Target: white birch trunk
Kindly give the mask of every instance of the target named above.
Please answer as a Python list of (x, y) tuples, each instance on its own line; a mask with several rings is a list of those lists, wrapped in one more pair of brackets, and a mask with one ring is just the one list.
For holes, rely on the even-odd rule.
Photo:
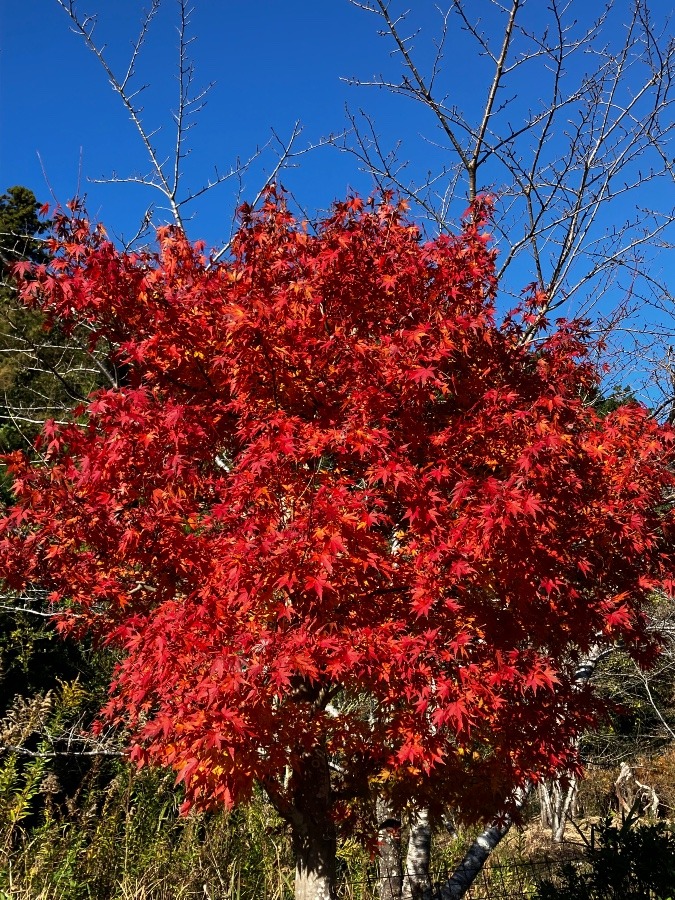
[(538, 787), (539, 796), (541, 807), (541, 822), (543, 827), (550, 828), (552, 839), (555, 843), (563, 842), (565, 825), (569, 816), (574, 814), (573, 810), (575, 805), (578, 791), (578, 783), (576, 777), (570, 776), (564, 785), (560, 778), (549, 782), (541, 782)]
[(428, 894), (431, 887), (429, 874), (431, 845), (431, 829), (428, 809), (419, 809), (411, 817), (409, 842), (404, 869), (403, 900), (420, 900)]

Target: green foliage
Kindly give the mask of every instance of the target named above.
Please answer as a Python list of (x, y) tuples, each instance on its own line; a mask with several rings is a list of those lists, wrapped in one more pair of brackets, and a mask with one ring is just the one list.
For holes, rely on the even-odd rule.
[(598, 664), (594, 677), (595, 689), (607, 704), (609, 716), (593, 730), (584, 735), (581, 746), (583, 758), (588, 762), (605, 767), (613, 767), (622, 760), (635, 760), (640, 756), (640, 766), (646, 761), (643, 757), (654, 758), (672, 744), (672, 735), (675, 728), (675, 646), (673, 639), (675, 622), (672, 601), (663, 596), (655, 595), (647, 611), (653, 629), (666, 637), (661, 652), (651, 668), (642, 669), (630, 658), (625, 648), (617, 648)]
[[(19, 448), (28, 450), (44, 419), (57, 416), (85, 399), (105, 376), (105, 369), (88, 351), (89, 334), (84, 330), (74, 330), (68, 334), (48, 324), (43, 313), (27, 308), (17, 297), (11, 270), (13, 264), (26, 259), (39, 263), (50, 262), (41, 236), (52, 224), (39, 216), (40, 205), (32, 191), (24, 187), (16, 186), (8, 189), (0, 198), (0, 332), (0, 454)], [(11, 500), (7, 486), (0, 477), (0, 490), (6, 501)]]
[[(260, 793), (235, 812), (180, 817), (177, 810), (184, 797), (174, 786), (174, 774), (158, 770), (135, 771), (123, 757), (77, 755), (77, 737), (79, 728), (101, 700), (79, 681), (59, 684), (53, 691), (15, 699), (0, 725), (0, 899), (20, 900), (175, 900), (198, 897), (278, 900), (292, 896), (293, 874), (290, 846), (285, 827)], [(75, 753), (58, 755), (70, 742)]]
[(41, 240), (36, 238), (48, 230), (50, 223), (39, 216), (40, 205), (31, 189), (21, 186), (13, 186), (0, 196), (0, 246), (4, 268), (13, 262), (23, 259), (30, 259), (37, 262), (43, 262), (46, 258)]
[(619, 408), (624, 405), (638, 402), (632, 390), (628, 387), (614, 387), (612, 391), (607, 395), (603, 394), (599, 388), (592, 390), (587, 400), (588, 404), (594, 408), (601, 416), (605, 416), (615, 411)]
[[(33, 440), (45, 419), (71, 408), (101, 382), (103, 371), (87, 350), (87, 334), (68, 334), (47, 328), (45, 316), (36, 310), (28, 310), (18, 298), (11, 274), (11, 265), (26, 258), (38, 263), (49, 262), (41, 237), (51, 225), (39, 216), (40, 204), (28, 187), (13, 186), (0, 196), (0, 401), (0, 455), (19, 448), (30, 453)], [(36, 594), (33, 598), (0, 597), (0, 716), (5, 715), (17, 697), (30, 698), (47, 693), (56, 687), (57, 681), (68, 682), (79, 676), (92, 680), (106, 654), (94, 655), (73, 641), (64, 641), (57, 636), (50, 620), (44, 614), (47, 608), (42, 597)], [(0, 504), (13, 502), (8, 479), (0, 462)], [(33, 612), (21, 611), (29, 606)]]
[(569, 863), (562, 867), (560, 884), (545, 880), (540, 887), (537, 900), (668, 900), (675, 892), (675, 835), (664, 822), (637, 824), (632, 813), (618, 827), (608, 818), (601, 822), (587, 849), (584, 864), (581, 868)]
[(72, 639), (65, 639), (57, 634), (50, 619), (27, 612), (6, 610), (0, 610), (0, 716), (5, 715), (17, 696), (27, 698), (53, 690), (59, 682), (66, 683), (78, 678), (87, 682), (91, 694), (96, 693), (91, 708), (104, 698), (104, 679), (111, 667), (111, 653), (102, 651), (95, 652), (84, 642), (78, 643)]
[[(157, 770), (136, 772), (124, 762), (102, 763), (72, 797), (51, 802), (32, 829), (24, 831), (19, 842), (14, 838), (12, 851), (0, 860), (0, 894), (24, 900), (66, 898), (70, 900), (150, 900), (178, 900), (209, 897), (213, 900), (280, 900), (293, 896), (293, 872), (289, 840), (276, 814), (260, 795), (234, 812), (178, 817), (178, 808), (181, 798), (173, 786), (173, 777)], [(6, 840), (7, 828), (4, 824), (0, 839)]]

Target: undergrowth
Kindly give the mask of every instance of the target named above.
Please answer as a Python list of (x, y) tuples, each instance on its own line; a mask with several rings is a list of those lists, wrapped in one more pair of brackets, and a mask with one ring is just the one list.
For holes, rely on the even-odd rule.
[[(121, 755), (52, 755), (79, 723), (90, 698), (76, 681), (26, 700), (17, 699), (0, 725), (0, 845), (0, 900), (249, 900), (292, 900), (294, 875), (289, 833), (261, 792), (236, 810), (178, 816), (181, 796), (171, 773), (158, 770), (134, 770)], [(542, 878), (559, 869), (560, 853), (569, 854), (569, 844), (551, 855), (552, 846), (538, 826), (512, 830), (466, 897), (535, 897)], [(342, 844), (337, 861), (341, 900), (369, 900), (378, 896), (375, 862), (354, 840)], [(436, 884), (452, 872), (474, 834), (470, 831), (455, 836), (441, 829), (435, 834), (432, 877)]]

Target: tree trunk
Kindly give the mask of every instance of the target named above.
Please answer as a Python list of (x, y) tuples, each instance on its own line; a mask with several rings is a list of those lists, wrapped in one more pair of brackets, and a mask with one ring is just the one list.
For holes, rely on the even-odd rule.
[(376, 806), (378, 825), (378, 891), (380, 900), (401, 900), (403, 883), (402, 878), (401, 825), (400, 819), (394, 812), (386, 799), (378, 797)]
[[(491, 854), (511, 828), (512, 820), (506, 816), (502, 822), (490, 826), (475, 839), (457, 868), (451, 878), (441, 886), (437, 892), (433, 893), (429, 890), (424, 896), (425, 900), (458, 900), (463, 897), (466, 892), (473, 883)], [(524, 789), (519, 789), (516, 798), (516, 808), (522, 808), (530, 793), (531, 787)]]
[(578, 791), (578, 782), (574, 775), (568, 777), (565, 784), (560, 778), (549, 781), (542, 781), (538, 787), (541, 811), (540, 816), (542, 827), (550, 828), (553, 842), (558, 843), (563, 842), (565, 827), (569, 815), (573, 815)]
[(429, 821), (429, 813), (427, 809), (420, 809), (414, 813), (411, 819), (410, 834), (405, 865), (403, 895), (404, 900), (416, 900), (425, 896), (431, 886), (429, 873), (431, 846), (431, 829)]
[[(453, 875), (446, 883), (441, 886), (437, 894), (433, 894), (433, 900), (458, 900), (463, 897), (466, 892), (473, 883), (490, 855), (508, 832), (511, 826), (511, 822), (507, 820), (503, 824), (491, 826), (476, 838)], [(426, 894), (427, 899), (432, 895)]]
[(293, 774), (291, 784), (293, 801), (292, 834), (296, 864), (295, 887), (295, 900), (336, 900), (335, 888), (336, 830), (331, 813), (332, 800), (328, 759), (324, 750), (319, 748), (303, 757), (303, 770)]

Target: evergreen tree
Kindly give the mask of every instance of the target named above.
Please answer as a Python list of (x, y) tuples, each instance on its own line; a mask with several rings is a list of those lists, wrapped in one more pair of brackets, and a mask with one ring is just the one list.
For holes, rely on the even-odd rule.
[[(23, 260), (44, 264), (50, 259), (43, 236), (52, 224), (40, 215), (42, 206), (31, 189), (15, 185), (0, 196), (0, 455), (19, 448), (29, 451), (43, 421), (70, 409), (100, 383), (100, 373), (92, 362), (81, 333), (68, 334), (50, 326), (41, 311), (26, 308), (18, 297), (12, 267)], [(43, 597), (39, 592), (20, 598), (0, 596), (0, 715), (13, 705), (17, 697), (32, 698), (85, 672), (90, 674), (86, 656), (74, 642), (60, 640), (45, 612)], [(11, 505), (13, 499), (5, 473), (5, 465), (0, 461), (0, 500)]]

